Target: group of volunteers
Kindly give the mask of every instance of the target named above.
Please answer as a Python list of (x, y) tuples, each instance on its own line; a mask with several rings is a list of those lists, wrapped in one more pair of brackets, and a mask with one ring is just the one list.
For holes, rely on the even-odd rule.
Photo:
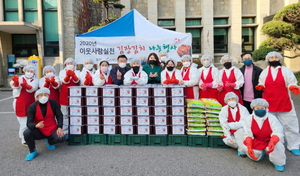
[(52, 66), (44, 66), (43, 71), (43, 77), (38, 80), (35, 75), (35, 67), (28, 65), (23, 70), (25, 74), (19, 77), (14, 75), (10, 83), (13, 89), (14, 103), (14, 109), (20, 125), (19, 136), (23, 145), (28, 145), (30, 151), (25, 159), (30, 161), (37, 155), (34, 140), (44, 139), (48, 149), (55, 149), (54, 144), (68, 139), (68, 86), (101, 86), (111, 84), (128, 86), (132, 85), (159, 84), (168, 85), (177, 84), (185, 86), (186, 99), (215, 98), (223, 105), (220, 115), (220, 122), (224, 131), (224, 143), (238, 149), (238, 155), (247, 156), (257, 161), (263, 157), (264, 153), (268, 153), (271, 161), (277, 170), (283, 171), (285, 163), (284, 137), (287, 143), (287, 148), (295, 155), (300, 155), (300, 136), (297, 116), (289, 93), (300, 94), (297, 81), (292, 71), (282, 65), (282, 56), (276, 52), (270, 52), (266, 57), (266, 62), (270, 65), (263, 70), (252, 63), (252, 53), (243, 53), (241, 57), (245, 66), (239, 69), (234, 66), (232, 56), (224, 55), (220, 61), (224, 68), (220, 70), (214, 66), (212, 56), (203, 54), (200, 61), (203, 66), (199, 70), (190, 55), (185, 55), (181, 57), (182, 66), (181, 70), (177, 70), (177, 61), (168, 57), (166, 53), (161, 59), (156, 53), (150, 53), (144, 65), (140, 59), (130, 59), (130, 67), (127, 66), (128, 58), (124, 55), (119, 55), (117, 59), (117, 65), (111, 69), (110, 63), (106, 60), (101, 60), (97, 65), (97, 70), (94, 66), (95, 62), (91, 59), (86, 59), (81, 72), (76, 69), (76, 61), (70, 57), (64, 61), (64, 68), (57, 77), (55, 70)]

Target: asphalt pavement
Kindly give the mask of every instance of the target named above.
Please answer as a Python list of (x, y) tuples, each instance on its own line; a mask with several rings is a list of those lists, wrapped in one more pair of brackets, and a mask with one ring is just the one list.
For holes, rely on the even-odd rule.
[[(192, 176), (207, 175), (240, 175), (248, 176), (270, 175), (274, 176), (279, 175), (289, 175), (294, 176), (299, 174), (300, 169), (299, 165), (300, 161), (300, 156), (294, 156), (286, 149), (287, 160), (284, 173), (276, 171), (266, 155), (261, 162), (254, 162), (248, 158), (244, 158), (237, 156), (237, 151), (233, 149), (203, 148), (167, 146), (163, 147), (141, 146), (142, 147), (130, 146), (89, 145), (73, 146), (69, 146), (66, 142), (56, 145), (56, 150), (52, 151), (48, 150), (42, 141), (36, 141), (36, 145), (38, 152), (37, 157), (31, 161), (25, 161), (24, 159), (28, 152), (28, 147), (22, 146), (18, 134), (19, 124), (13, 111), (12, 104), (13, 100), (11, 91), (0, 91), (0, 176), (4, 176), (41, 175), (45, 176), (52, 175), (62, 175), (66, 176), (73, 175), (82, 175), (86, 176), (95, 175), (123, 175), (127, 176), (137, 175), (141, 176), (148, 175), (173, 175), (171, 176), (184, 175)], [(299, 117), (300, 114), (300, 96), (293, 96), (294, 104)]]

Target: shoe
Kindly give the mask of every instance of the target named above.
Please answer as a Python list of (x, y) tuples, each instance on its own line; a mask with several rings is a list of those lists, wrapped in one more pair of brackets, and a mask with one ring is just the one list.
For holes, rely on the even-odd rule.
[(280, 166), (273, 164), (276, 170), (282, 172), (284, 171), (284, 166)]
[(290, 150), (293, 155), (300, 156), (300, 150), (298, 149), (294, 149)]
[(44, 141), (49, 151), (50, 150), (55, 150), (56, 149), (55, 145), (51, 145), (48, 143), (48, 139), (44, 139)]
[(37, 154), (37, 150), (34, 150), (34, 152), (30, 153), (29, 152), (25, 158), (26, 161), (30, 161), (34, 159)]
[(238, 151), (237, 155), (242, 157), (246, 157), (247, 155), (244, 153)]
[(65, 140), (68, 141), (69, 137), (69, 135), (67, 133), (65, 136)]
[(264, 149), (261, 155), (261, 157), (256, 161), (260, 161), (263, 160), (266, 153), (266, 149), (265, 151)]
[(28, 146), (27, 143), (22, 143), (22, 145), (27, 147)]

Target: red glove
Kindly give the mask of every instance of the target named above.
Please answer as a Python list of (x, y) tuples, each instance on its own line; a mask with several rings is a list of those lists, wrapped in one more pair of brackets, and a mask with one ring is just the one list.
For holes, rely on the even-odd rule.
[(211, 83), (207, 83), (205, 84), (207, 88), (212, 88), (213, 86), (213, 84)]
[(223, 86), (222, 85), (218, 85), (217, 88), (217, 90), (221, 92), (223, 90)]
[(165, 84), (169, 84), (171, 82), (168, 80), (166, 80), (162, 83)]
[(173, 80), (172, 78), (170, 83), (174, 84), (178, 84), (179, 82), (179, 80), (178, 80), (174, 78)]
[(66, 75), (70, 77), (74, 75), (75, 74), (73, 70), (67, 70)]
[(85, 79), (84, 85), (90, 85), (92, 82), (92, 78), (90, 74), (86, 74)]
[(50, 84), (49, 82), (45, 82), (44, 87), (49, 88)]
[(273, 152), (275, 146), (279, 141), (280, 140), (278, 136), (274, 135), (273, 135), (270, 140), (268, 144), (268, 150), (265, 152), (268, 154), (272, 152)]
[(55, 82), (55, 76), (52, 76), (50, 79), (51, 84), (52, 83)]
[(23, 83), (21, 83), (21, 86), (29, 90), (32, 89), (32, 85), (31, 87), (28, 83), (27, 85), (27, 82), (25, 78), (23, 78)]
[(70, 81), (70, 77), (68, 76), (67, 75), (64, 79), (64, 83), (65, 81), (66, 83)]
[(244, 144), (247, 146), (248, 150), (248, 155), (255, 160), (258, 160), (258, 158), (256, 157), (252, 148), (252, 143), (253, 139), (250, 137), (248, 137), (244, 140)]
[(207, 88), (206, 84), (204, 83), (203, 82), (200, 86), (200, 87), (202, 90), (206, 90)]
[(232, 87), (232, 88), (236, 87), (236, 84), (234, 83), (226, 82), (225, 86), (228, 87)]
[(46, 77), (45, 80), (46, 83), (50, 83), (51, 82), (50, 78)]
[(79, 78), (78, 78), (74, 72), (73, 73), (75, 74), (72, 75), (73, 81), (78, 81)]
[(55, 88), (56, 86), (57, 88), (58, 84), (55, 80), (55, 79), (54, 75), (51, 79), (52, 84)]
[(13, 85), (14, 87), (18, 87), (19, 85), (19, 77), (16, 75), (14, 75), (12, 79), (12, 81), (14, 81)]
[(296, 95), (299, 95), (300, 93), (299, 87), (294, 85), (293, 85), (289, 87), (289, 90)]
[(259, 85), (255, 86), (255, 89), (259, 91), (261, 91), (265, 89), (266, 88), (262, 85)]

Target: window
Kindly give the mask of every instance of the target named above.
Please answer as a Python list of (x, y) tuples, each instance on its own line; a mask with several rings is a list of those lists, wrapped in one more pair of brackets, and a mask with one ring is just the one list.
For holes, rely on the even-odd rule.
[(252, 27), (243, 27), (242, 30), (242, 50), (243, 52), (247, 51), (251, 52), (254, 51), (254, 28)]
[(34, 23), (38, 21), (37, 3), (37, 0), (23, 0), (24, 8), (24, 21), (30, 23)]
[(214, 31), (214, 52), (217, 53), (224, 53), (228, 52), (228, 29), (226, 28), (215, 28)]
[(5, 21), (17, 21), (19, 20), (18, 15), (18, 0), (4, 0), (4, 17)]
[(158, 26), (162, 27), (169, 26), (175, 26), (175, 20), (173, 19), (162, 19), (158, 20)]
[(243, 17), (242, 20), (242, 24), (251, 24), (255, 23), (255, 18), (253, 17), (247, 18), (249, 17), (245, 18), (247, 17)]
[(196, 28), (188, 28), (187, 30), (186, 28), (186, 33), (191, 33), (192, 35), (192, 49), (193, 53), (201, 53), (201, 30), (200, 28), (194, 29)]
[(58, 27), (58, 23), (57, 4), (57, 0), (43, 0), (43, 9), (44, 37), (44, 55), (47, 56), (59, 56), (59, 42)]
[(199, 19), (187, 19), (186, 22), (186, 26), (194, 26), (201, 25), (201, 20)]
[(228, 24), (228, 18), (215, 18), (214, 21), (214, 25), (223, 25)]
[(16, 57), (28, 57), (34, 55), (38, 55), (37, 44), (36, 34), (13, 34), (12, 37), (12, 41), (13, 55), (14, 53)]

